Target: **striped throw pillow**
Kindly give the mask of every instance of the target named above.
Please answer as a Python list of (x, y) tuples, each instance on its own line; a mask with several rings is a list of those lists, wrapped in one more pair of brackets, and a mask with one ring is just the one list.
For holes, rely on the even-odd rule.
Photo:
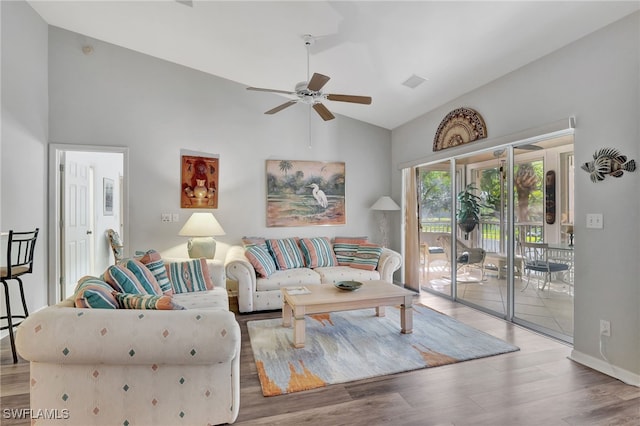
[(242, 237), (243, 246), (246, 248), (256, 245), (262, 246), (263, 248), (267, 249), (266, 240), (265, 238), (261, 237), (248, 237), (244, 236), (246, 237)]
[(263, 277), (268, 277), (276, 271), (277, 267), (273, 258), (265, 246), (257, 245), (253, 245), (246, 247), (245, 256), (253, 266), (258, 274)]
[(75, 307), (80, 308), (116, 309), (118, 309), (118, 304), (112, 293), (114, 290), (110, 285), (97, 277), (89, 276), (85, 276), (80, 279), (75, 290), (74, 295)]
[(298, 238), (288, 238), (286, 239), (268, 239), (266, 242), (269, 250), (273, 256), (278, 269), (281, 270), (300, 268), (304, 267), (305, 265), (302, 253), (298, 245)]
[(300, 241), (300, 246), (304, 255), (306, 265), (311, 268), (338, 266), (338, 261), (328, 238), (324, 237), (317, 237), (315, 238), (302, 238)]
[(147, 294), (147, 290), (145, 288), (138, 280), (133, 272), (132, 272), (123, 265), (111, 265), (103, 274), (102, 279), (105, 281), (115, 290), (122, 293), (139, 294)]
[(146, 294), (159, 295), (163, 293), (159, 284), (153, 274), (144, 264), (137, 260), (133, 259), (128, 259), (122, 263), (126, 268), (134, 274), (136, 278), (144, 288)]
[(120, 293), (114, 291), (114, 296), (117, 301), (119, 309), (142, 309), (165, 310), (184, 310), (185, 308), (173, 302), (171, 297), (166, 295), (153, 295), (149, 294), (145, 295)]
[(354, 254), (352, 262), (349, 267), (360, 269), (369, 270), (376, 270), (379, 258), (382, 252), (382, 247), (374, 244), (364, 243), (359, 246), (356, 253)]
[(200, 258), (182, 262), (173, 262), (166, 265), (168, 276), (173, 288), (173, 293), (182, 293), (213, 290), (214, 286), (210, 277), (206, 259)]
[(352, 263), (353, 257), (356, 253), (360, 244), (367, 243), (368, 237), (335, 237), (333, 246), (335, 255), (337, 259), (338, 265), (344, 266), (348, 266)]
[(154, 250), (149, 250), (137, 259), (148, 268), (154, 276), (161, 289), (163, 294), (170, 295), (173, 293), (171, 283), (169, 280), (165, 266), (160, 254)]

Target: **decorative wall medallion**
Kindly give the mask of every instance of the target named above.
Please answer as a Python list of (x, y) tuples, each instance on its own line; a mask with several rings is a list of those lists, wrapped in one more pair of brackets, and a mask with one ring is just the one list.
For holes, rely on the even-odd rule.
[(487, 138), (487, 133), (486, 126), (482, 117), (473, 109), (462, 107), (452, 111), (443, 119), (438, 128), (434, 139), (433, 148), (433, 152), (438, 151), (443, 149), (461, 145), (480, 139)]
[(604, 180), (607, 174), (608, 175), (619, 178), (623, 176), (624, 171), (631, 172), (636, 171), (636, 164), (635, 160), (627, 160), (627, 156), (623, 155), (616, 148), (602, 148), (594, 153), (592, 161), (585, 163), (581, 166), (582, 169), (590, 174), (591, 181), (595, 183)]

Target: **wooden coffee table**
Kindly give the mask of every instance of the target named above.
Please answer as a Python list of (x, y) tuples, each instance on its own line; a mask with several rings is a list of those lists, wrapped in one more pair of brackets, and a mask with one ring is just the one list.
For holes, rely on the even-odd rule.
[(385, 306), (400, 305), (401, 309), (400, 322), (401, 332), (405, 334), (412, 333), (412, 299), (415, 293), (387, 282), (379, 281), (365, 281), (360, 289), (353, 291), (349, 291), (338, 289), (332, 284), (310, 285), (304, 286), (310, 290), (309, 294), (294, 295), (288, 293), (286, 288), (282, 288), (284, 301), (283, 306), (283, 323), (284, 327), (291, 327), (293, 317), (293, 333), (294, 347), (303, 348), (305, 344), (305, 315), (371, 308), (376, 308), (376, 315), (381, 317), (385, 315)]

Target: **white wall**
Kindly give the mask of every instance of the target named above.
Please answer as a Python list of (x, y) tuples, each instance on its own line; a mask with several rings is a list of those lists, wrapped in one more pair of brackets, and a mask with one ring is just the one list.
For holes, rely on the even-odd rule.
[[(630, 158), (640, 160), (640, 129), (638, 123), (640, 112), (640, 12), (628, 17), (410, 122), (392, 131), (392, 163), (396, 165), (430, 155), (434, 133), (441, 120), (451, 110), (461, 106), (473, 107), (484, 117), (491, 139), (547, 124), (574, 115), (577, 120), (574, 148), (578, 165), (590, 160), (597, 149), (604, 147), (615, 147)], [(576, 167), (575, 186), (576, 234), (575, 263), (576, 267), (574, 357), (607, 373), (626, 377), (640, 385), (640, 261), (640, 227), (636, 218), (640, 212), (640, 173), (626, 173), (622, 179), (609, 178), (599, 184), (593, 184), (586, 173)], [(615, 372), (602, 361), (599, 352), (599, 322), (601, 318), (611, 320), (612, 336), (606, 343), (608, 358), (618, 368)], [(604, 230), (585, 229), (585, 213), (604, 213)], [(400, 172), (393, 170), (393, 194), (401, 194)], [(474, 142), (481, 148), (483, 142)]]
[[(33, 274), (23, 279), (28, 307), (32, 310), (46, 304), (46, 241), (47, 226), (46, 215), (46, 173), (45, 160), (48, 135), (48, 123), (47, 36), (48, 26), (25, 2), (4, 2), (0, 3), (1, 12), (2, 92), (2, 132), (0, 169), (1, 177), (0, 230), (30, 230), (40, 227), (40, 233), (37, 241)], [(17, 283), (10, 283), (12, 307), (21, 307)], [(5, 315), (4, 294), (0, 313)], [(2, 247), (2, 258), (7, 255)]]

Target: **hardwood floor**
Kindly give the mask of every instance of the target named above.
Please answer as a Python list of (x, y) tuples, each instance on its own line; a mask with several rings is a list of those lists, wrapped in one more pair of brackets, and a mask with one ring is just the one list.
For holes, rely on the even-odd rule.
[[(240, 412), (237, 425), (455, 425), (640, 425), (640, 388), (634, 387), (575, 363), (567, 358), (571, 350), (569, 346), (437, 296), (426, 294), (421, 297), (421, 302), (488, 333), (517, 345), (522, 349), (513, 353), (455, 364), (331, 386), (326, 388), (267, 398), (262, 395), (246, 327), (247, 321), (280, 316), (279, 312), (237, 315), (242, 331)], [(4, 408), (28, 408), (29, 364), (22, 360), (16, 365), (12, 364), (8, 338), (2, 340), (0, 405)], [(5, 425), (28, 425), (29, 421), (6, 420), (0, 412), (0, 424)]]

